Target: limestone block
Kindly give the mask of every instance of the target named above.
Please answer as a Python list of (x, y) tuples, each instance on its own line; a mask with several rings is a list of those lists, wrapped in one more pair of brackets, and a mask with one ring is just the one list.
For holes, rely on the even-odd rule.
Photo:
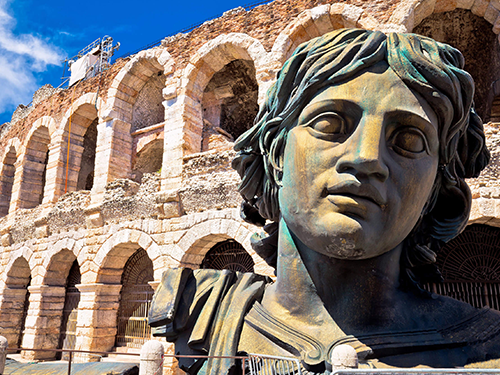
[(416, 3), (414, 11), (414, 26), (418, 25), (425, 18), (431, 15), (434, 11), (435, 6), (436, 4), (436, 0), (424, 0)]
[(474, 3), (474, 0), (457, 0), (457, 8), (466, 9), (470, 9)]
[(366, 13), (363, 13), (358, 21), (358, 26), (361, 28), (368, 30), (378, 30), (379, 26), (380, 26), (378, 21), (373, 17), (365, 12)]
[(179, 203), (177, 202), (168, 202), (163, 204), (163, 208), (162, 217), (164, 219), (181, 216), (180, 207)]
[(8, 247), (12, 245), (13, 243), (12, 237), (11, 233), (6, 233), (1, 236), (1, 245), (4, 247)]
[[(300, 30), (300, 25), (307, 35), (305, 41), (316, 37), (321, 35), (320, 32), (314, 23), (314, 21), (311, 16), (311, 10), (306, 10), (298, 15), (294, 22), (298, 26), (297, 30)], [(298, 40), (298, 38), (294, 38), (294, 40)]]
[(353, 5), (348, 4), (343, 7), (342, 16), (344, 20), (344, 26), (352, 28), (356, 27), (357, 23), (361, 16), (363, 12), (363, 10), (362, 9), (358, 7)]
[(330, 5), (326, 4), (315, 7), (310, 10), (310, 14), (313, 21), (321, 36), (322, 35), (329, 32), (333, 30), (333, 26), (331, 22), (330, 15)]
[(487, 8), (484, 15), (484, 19), (490, 23), (494, 25), (499, 15), (499, 11), (497, 8), (493, 7), (491, 3), (490, 3)]
[(493, 7), (498, 10), (500, 10), (500, 0), (491, 0), (489, 5)]
[(435, 6), (434, 13), (444, 12), (449, 11), (456, 9), (457, 5), (457, 0), (436, 0), (436, 4)]
[(35, 237), (39, 239), (48, 237), (50, 235), (50, 231), (48, 225), (44, 225), (44, 226), (37, 227), (35, 230)]
[(336, 29), (344, 28), (344, 20), (342, 16), (343, 11), (345, 6), (345, 4), (339, 3), (335, 3), (330, 5), (330, 18), (333, 28)]
[(476, 15), (482, 17), (484, 17), (487, 7), (488, 9), (489, 1), (485, 0), (475, 0), (475, 1), (472, 7), (471, 8), (471, 12)]
[(495, 21), (494, 25), (493, 26), (492, 30), (495, 34), (499, 34), (500, 32), (500, 15)]
[(389, 19), (389, 23), (404, 25), (408, 31), (413, 30), (415, 19), (415, 13), (416, 1), (408, 1), (400, 3)]

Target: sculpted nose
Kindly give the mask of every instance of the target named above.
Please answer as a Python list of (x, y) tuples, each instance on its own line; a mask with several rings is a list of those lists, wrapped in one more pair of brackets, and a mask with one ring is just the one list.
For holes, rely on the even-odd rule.
[(338, 173), (351, 173), (355, 175), (360, 175), (370, 177), (374, 177), (382, 182), (386, 180), (389, 175), (389, 170), (382, 157), (383, 149), (385, 146), (385, 138), (380, 131), (368, 131), (371, 129), (364, 129), (361, 125), (344, 144), (344, 152), (337, 162), (336, 169)]

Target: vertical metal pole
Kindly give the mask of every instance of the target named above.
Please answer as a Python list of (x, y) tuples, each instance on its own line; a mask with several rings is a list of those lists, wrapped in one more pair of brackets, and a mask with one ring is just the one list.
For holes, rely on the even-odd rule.
[(242, 375), (245, 375), (245, 364), (246, 358), (243, 358), (242, 361)]
[(68, 366), (68, 375), (71, 375), (71, 371), (72, 357), (73, 352), (70, 349), (69, 353)]

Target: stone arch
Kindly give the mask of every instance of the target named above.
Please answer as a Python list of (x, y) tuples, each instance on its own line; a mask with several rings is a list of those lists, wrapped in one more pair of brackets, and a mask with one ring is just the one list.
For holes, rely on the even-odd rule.
[[(434, 11), (421, 20), (417, 19), (412, 28), (412, 32), (430, 37), (440, 42), (448, 43), (461, 51), (465, 59), (465, 70), (469, 72), (473, 78), (475, 83), (474, 99), (476, 112), (480, 115), (484, 122), (488, 122), (490, 118), (492, 105), (495, 95), (495, 82), (500, 74), (500, 46), (498, 40), (498, 30), (490, 27), (500, 12), (494, 8), (494, 3), (480, 2), (487, 5), (488, 13), (479, 12), (477, 6), (481, 3), (472, 1), (470, 5), (472, 9), (464, 9), (464, 3), (460, 2), (459, 6), (449, 3), (444, 8), (440, 2), (435, 2)], [(493, 11), (496, 16), (489, 15)], [(476, 56), (481, 56), (480, 60)]]
[[(146, 87), (151, 78), (162, 76), (171, 73), (173, 65), (173, 60), (166, 49), (158, 48), (155, 48), (137, 53), (120, 71), (114, 79), (108, 92), (107, 107), (114, 112), (115, 117), (133, 125), (134, 110), (134, 106), (140, 95), (141, 91)], [(162, 99), (160, 94), (159, 100)]]
[(179, 241), (173, 251), (173, 257), (180, 260), (180, 267), (198, 268), (207, 252), (217, 243), (232, 239), (242, 245), (245, 250), (253, 259), (255, 266), (255, 272), (270, 275), (273, 273), (272, 268), (267, 265), (263, 259), (258, 256), (252, 248), (250, 242), (250, 236), (254, 233), (254, 229), (250, 229), (245, 225), (238, 221), (231, 219), (213, 219), (195, 225), (189, 229)]
[(450, 1), (444, 0), (418, 0), (401, 3), (390, 17), (388, 22), (397, 25), (403, 26), (407, 32), (413, 32), (413, 29), (421, 23), (426, 18), (433, 14), (447, 12), (457, 9), (463, 9), (470, 10), (473, 14), (483, 18), (493, 26), (492, 31), (496, 34), (500, 33), (500, 26), (497, 22), (500, 9), (500, 4), (496, 2), (477, 0)]
[(16, 256), (12, 257), (5, 269), (4, 278), (3, 282), (8, 286), (22, 287), (26, 287), (28, 285), (26, 282), (30, 276), (32, 276), (32, 268), (29, 263), (29, 260), (32, 254), (32, 252), (27, 248), (23, 248), (23, 252), (17, 252)]
[(7, 144), (4, 152), (0, 160), (0, 217), (4, 216), (8, 214), (11, 200), (15, 174), (15, 168), (20, 147), (20, 142), (18, 138), (11, 138)]
[(110, 237), (102, 244), (92, 262), (96, 272), (91, 276), (82, 275), (82, 283), (84, 278), (86, 283), (95, 282), (102, 283), (119, 284), (124, 266), (131, 255), (140, 248), (144, 249), (153, 263), (155, 280), (160, 280), (163, 271), (162, 267), (160, 247), (147, 233), (133, 229), (123, 229)]
[(96, 93), (87, 93), (78, 98), (66, 112), (61, 123), (60, 134), (60, 146), (58, 150), (57, 161), (58, 169), (53, 171), (59, 184), (55, 187), (57, 197), (64, 193), (79, 190), (90, 190), (93, 184), (97, 138), (98, 137), (97, 130), (99, 121), (100, 111), (103, 104), (102, 99), (98, 98)]
[(70, 269), (76, 259), (80, 267), (84, 260), (84, 255), (81, 251), (83, 247), (81, 243), (69, 238), (58, 240), (53, 246), (52, 245), (45, 255), (42, 265), (44, 272), (41, 276), (43, 285), (60, 286), (64, 286)]
[(344, 28), (351, 28), (355, 27), (373, 30), (378, 30), (383, 28), (376, 19), (363, 9), (354, 5), (339, 3), (321, 5), (311, 9), (306, 10), (299, 14), (278, 36), (272, 48), (272, 52), (281, 65), (290, 57), (295, 49), (301, 44), (309, 40), (334, 30)]
[(219, 36), (203, 45), (193, 56), (185, 69), (181, 80), (183, 84), (179, 89), (178, 101), (181, 108), (180, 113), (182, 117), (184, 150), (187, 154), (201, 151), (202, 135), (204, 120), (202, 104), (204, 91), (214, 75), (232, 62), (238, 60), (249, 62), (255, 70), (255, 74), (258, 85), (259, 95), (263, 94), (262, 89), (264, 88), (260, 81), (267, 80), (269, 66), (265, 59), (268, 55), (260, 41), (242, 33), (232, 33)]
[(28, 288), (31, 284), (32, 274), (32, 268), (28, 262), (32, 254), (30, 250), (26, 248), (16, 252), (8, 263), (2, 276), (3, 282), (3, 287), (0, 291), (0, 327), (3, 336), (7, 337), (10, 347), (19, 347), (23, 336), (29, 302), (29, 295)]
[(23, 145), (19, 151), (12, 189), (12, 194), (10, 206), (10, 210), (14, 210), (18, 208), (33, 208), (42, 203), (46, 203), (49, 195), (49, 189), (46, 183), (50, 181), (47, 176), (50, 153), (52, 153), (51, 149), (54, 144), (54, 134), (56, 130), (55, 122), (50, 116), (45, 116), (38, 119), (32, 126), (26, 137)]

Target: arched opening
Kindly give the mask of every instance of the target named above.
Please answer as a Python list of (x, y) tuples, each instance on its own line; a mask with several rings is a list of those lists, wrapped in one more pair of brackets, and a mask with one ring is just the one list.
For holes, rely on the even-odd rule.
[(218, 149), (225, 149), (232, 146), (228, 143), (233, 141), (252, 126), (259, 109), (258, 102), (258, 88), (254, 63), (249, 60), (238, 59), (231, 62), (215, 73), (205, 88), (202, 101), (203, 117), (202, 151)]
[[(29, 265), (27, 261), (24, 257), (19, 257), (13, 263), (7, 274), (6, 282), (5, 282), (10, 302), (7, 307), (2, 304), (2, 315), (5, 314), (7, 315), (2, 317), (2, 333), (8, 340), (10, 347), (21, 347), (23, 339), (27, 314), (29, 307), (29, 298), (30, 294), (28, 288), (31, 284), (31, 273)], [(5, 302), (6, 291), (4, 291), (4, 304)]]
[(147, 317), (154, 290), (147, 282), (154, 281), (153, 265), (145, 250), (139, 248), (127, 261), (124, 267), (121, 279), (122, 288), (120, 294), (120, 303), (118, 313), (117, 325), (116, 346), (140, 347), (151, 338), (151, 329), (147, 323)]
[(27, 144), (25, 158), (23, 165), (23, 171), (20, 192), (20, 208), (33, 208), (42, 203), (44, 195), (45, 181), (48, 157), (49, 152), (48, 148), (50, 141), (50, 137), (48, 129), (44, 126), (40, 126), (32, 135)]
[(421, 34), (451, 45), (461, 51), (465, 59), (465, 70), (469, 72), (473, 78), (476, 86), (474, 98), (476, 110), (485, 123), (489, 121), (494, 94), (492, 85), (500, 75), (500, 48), (496, 34), (492, 31), (491, 26), (484, 18), (475, 15), (469, 10), (457, 9), (452, 11), (434, 14), (426, 18), (417, 26), (413, 29), (413, 33)]
[(88, 127), (83, 138), (83, 148), (78, 176), (77, 185), (77, 190), (91, 190), (93, 185), (94, 177), (95, 159), (97, 139), (97, 130), (98, 118), (96, 118)]
[[(67, 278), (65, 287), (66, 289), (65, 294), (64, 305), (62, 314), (58, 349), (74, 349), (76, 342), (76, 334), (78, 311), (78, 305), (80, 301), (80, 293), (76, 286), (81, 283), (81, 277), (80, 268), (77, 260), (74, 260)], [(65, 352), (62, 356), (63, 359), (68, 359), (69, 354)], [(61, 358), (60, 352), (57, 358)]]
[(165, 78), (161, 71), (153, 75), (144, 85), (140, 91), (134, 104), (132, 114), (132, 132), (163, 122), (165, 118), (165, 109), (162, 104), (163, 100), (163, 96), (162, 91), (165, 86)]
[(469, 226), (458, 236), (443, 247), (437, 255), (437, 264), (444, 279), (443, 283), (429, 285), (428, 288), (436, 293), (454, 298), (468, 303), (479, 308), (485, 306), (500, 310), (500, 229), (484, 225), (473, 224)]
[(218, 243), (207, 252), (201, 264), (200, 268), (207, 269), (214, 269), (221, 270), (225, 269), (242, 272), (254, 272), (254, 262), (251, 256), (246, 251), (241, 244), (231, 239)]
[(11, 146), (4, 159), (2, 163), (3, 167), (0, 173), (0, 217), (4, 216), (8, 214), (11, 199), (13, 182), (14, 182), (15, 169), (14, 165), (17, 159), (15, 147)]
[(163, 156), (163, 146), (164, 142), (163, 138), (159, 138), (152, 141), (145, 146), (138, 152), (136, 156), (133, 164), (132, 173), (135, 181), (140, 183), (143, 175), (146, 173), (153, 173), (161, 171)]
[(80, 190), (91, 190), (94, 178), (95, 157), (97, 140), (98, 113), (95, 104), (95, 98), (93, 94), (87, 94), (78, 100), (82, 102), (75, 111), (67, 114), (64, 127), (64, 136), (62, 144), (60, 157), (63, 165), (62, 178), (62, 184), (60, 185), (61, 193), (70, 192)]

